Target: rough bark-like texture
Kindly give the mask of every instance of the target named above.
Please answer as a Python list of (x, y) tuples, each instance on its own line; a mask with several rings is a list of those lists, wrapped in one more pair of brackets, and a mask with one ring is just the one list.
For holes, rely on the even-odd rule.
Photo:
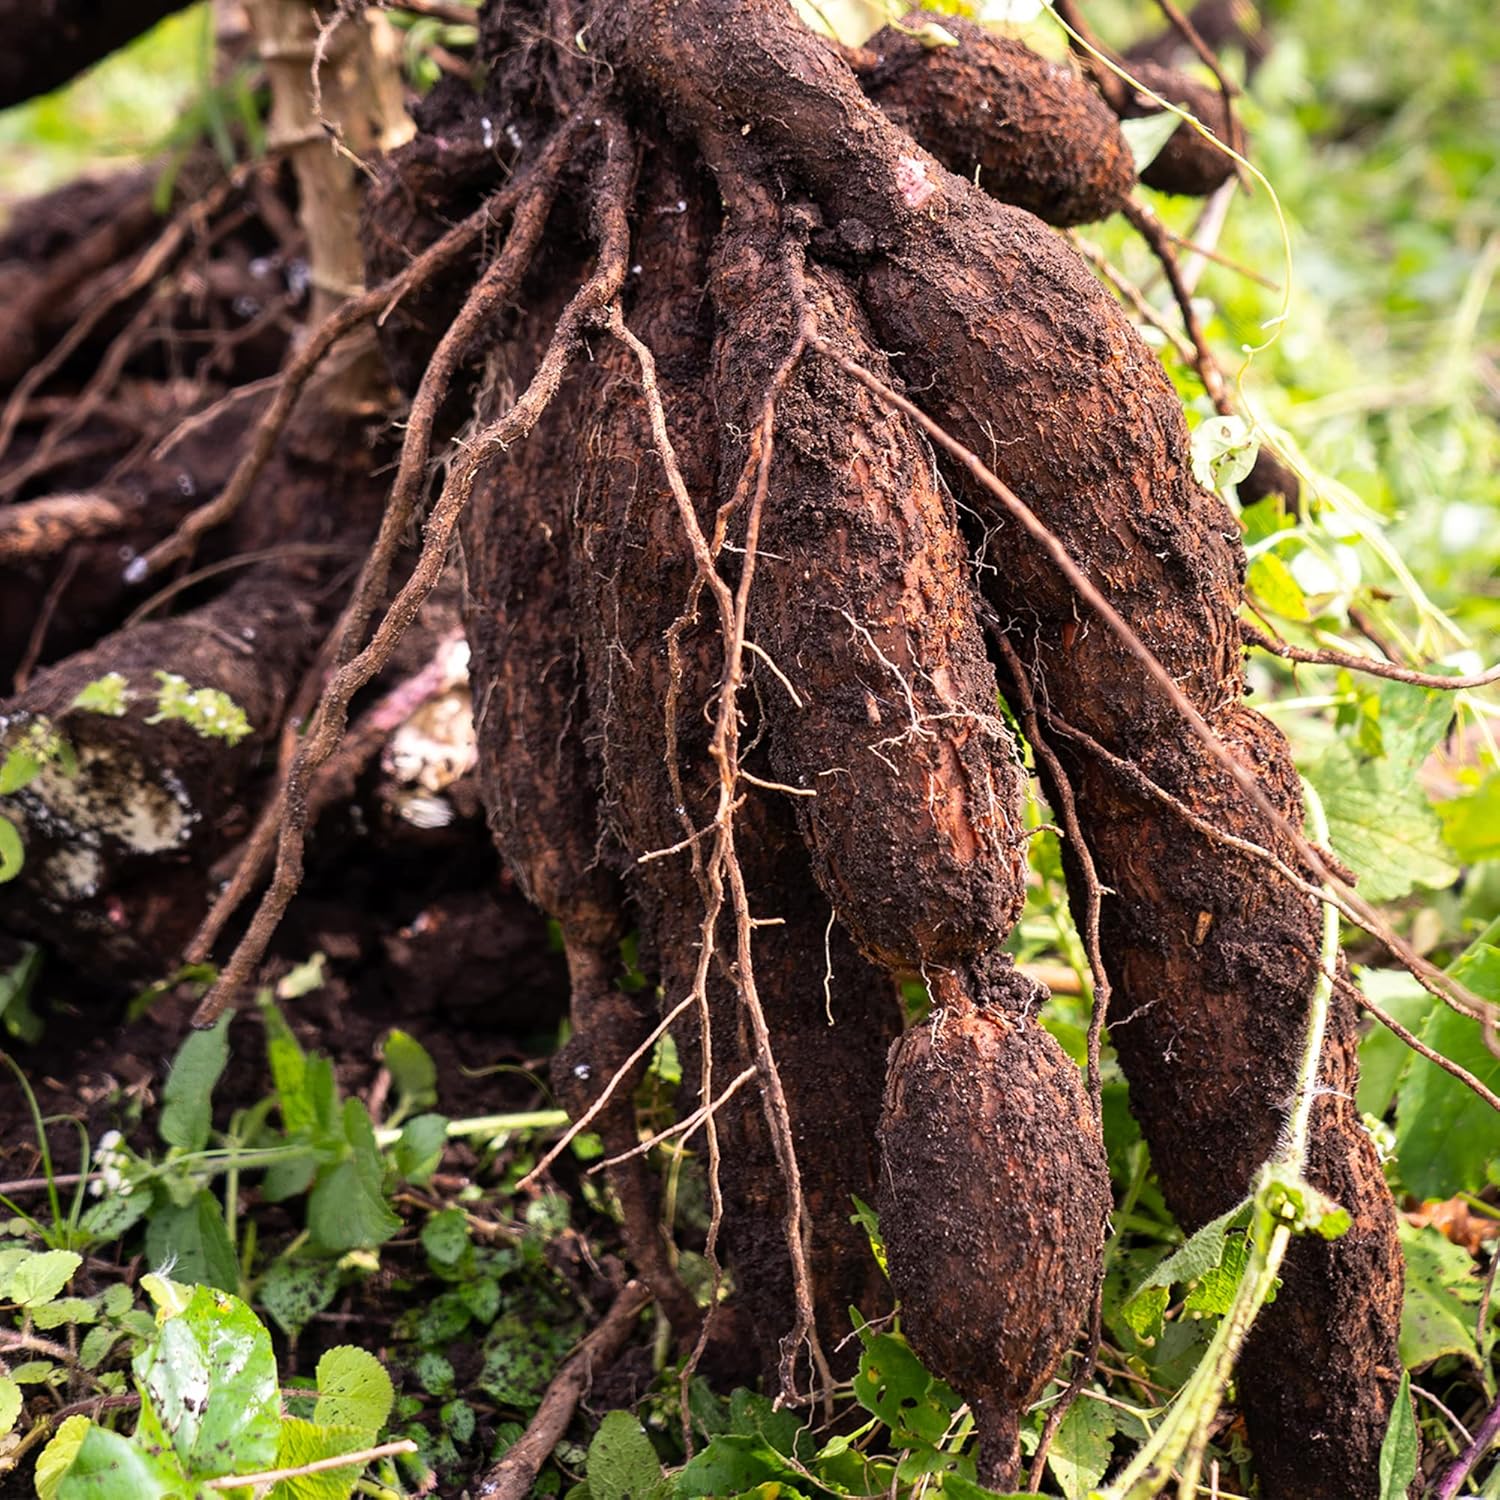
[[(673, 726), (682, 779), (675, 786), (668, 773), (665, 710), (674, 690), (666, 636), (687, 604), (693, 572), (688, 541), (650, 435), (634, 362), (613, 342), (596, 346), (587, 408), (595, 414), (581, 440), (587, 457), (576, 517), (575, 592), (586, 615), (588, 677), (609, 813), (641, 916), (644, 947), (672, 1005), (691, 991), (705, 904), (689, 849), (639, 866), (637, 856), (675, 844), (712, 818), (718, 784), (706, 747), (722, 652), (711, 604), (700, 600), (697, 622), (683, 633)], [(781, 921), (755, 931), (754, 966), (787, 1100), (812, 1230), (809, 1259), (826, 1352), (849, 1332), (846, 1307), (881, 1308), (885, 1291), (862, 1233), (849, 1223), (851, 1193), (868, 1198), (875, 1188), (874, 1132), (886, 1049), (900, 1022), (892, 986), (854, 952), (817, 891), (783, 796), (752, 789), (736, 816), (736, 841), (754, 916)], [(639, 196), (627, 317), (656, 353), (669, 430), (702, 523), (711, 530), (719, 467), (717, 420), (709, 395), (713, 309), (705, 295), (714, 201), (696, 170), (669, 157), (648, 161)], [(728, 1238), (739, 1301), (748, 1311), (765, 1370), (773, 1372), (793, 1317), (781, 1184), (758, 1090), (752, 1083), (717, 1113)], [(752, 1061), (750, 1039), (732, 981), (716, 959), (708, 974), (716, 1093)], [(688, 1095), (697, 1093), (699, 1051), (696, 1016), (678, 1029)], [(718, 939), (722, 951), (733, 954), (733, 925), (726, 913)], [(758, 696), (781, 691), (765, 674), (756, 676)]]
[(184, 5), (185, 0), (0, 0), (0, 35), (7, 39), (0, 53), (0, 110), (54, 89)]
[[(482, 794), (497, 844), (528, 898), (559, 923), (570, 974), (573, 1038), (552, 1062), (553, 1092), (576, 1118), (593, 1103), (650, 1029), (649, 1009), (617, 987), (620, 941), (626, 929), (618, 878), (605, 853), (598, 812), (599, 768), (584, 739), (588, 710), (578, 622), (565, 604), (569, 590), (571, 517), (577, 483), (575, 390), (570, 384), (533, 437), (482, 470), (462, 530), (468, 590), (467, 622)], [(627, 1247), (680, 1338), (693, 1337), (699, 1312), (672, 1268), (661, 1230), (656, 1179), (642, 1156), (609, 1170), (622, 1209)], [(570, 289), (562, 275), (550, 292), (534, 291), (509, 340), (490, 361), (480, 415), (491, 421), (524, 389)], [(623, 1154), (638, 1144), (632, 1088), (645, 1066), (639, 1063), (598, 1118), (597, 1129), (609, 1155)]]
[[(1232, 175), (1236, 165), (1228, 153), (1183, 121), (1141, 175), (1142, 183), (1164, 192), (1192, 196), (1208, 196)], [(1131, 61), (1127, 66), (1130, 75), (1161, 98), (1186, 110), (1214, 132), (1220, 141), (1243, 153), (1245, 141), (1237, 121), (1228, 110), (1222, 93), (1216, 85), (1149, 61)], [(1160, 105), (1145, 95), (1131, 91), (1121, 118), (1138, 118), (1161, 113)]]
[(887, 27), (866, 44), (874, 66), (860, 71), (861, 85), (882, 110), (954, 172), (972, 180), (997, 199), (1024, 208), (1055, 225), (1068, 226), (1108, 218), (1136, 183), (1133, 159), (1113, 113), (1087, 80), (1072, 65), (1043, 58), (1020, 42), (961, 18), (944, 16), (941, 24), (958, 39), (958, 47), (927, 47), (911, 35)]
[[(755, 639), (788, 678), (801, 703), (769, 681), (763, 689), (778, 779), (812, 795), (795, 803), (819, 883), (857, 942), (873, 960), (900, 972), (915, 972), (987, 951), (1004, 941), (1024, 905), (1025, 857), (1019, 763), (1013, 740), (997, 711), (995, 678), (974, 613), (966, 553), (950, 497), (939, 489), (931, 453), (909, 425), (827, 361), (806, 357), (777, 402), (775, 437), (752, 618)], [(715, 283), (722, 315), (716, 375), (720, 417), (733, 431), (752, 427), (772, 373), (795, 337), (797, 318), (782, 274), (747, 241), (735, 239), (720, 257)], [(884, 368), (855, 299), (838, 273), (819, 271), (810, 276), (807, 292), (823, 331), (856, 358)]]
[(974, 1408), (980, 1440), (980, 1479), (992, 1489), (1013, 1489), (1019, 1463), (1019, 1425), (1071, 1344), (1090, 1304), (1110, 1199), (1108, 1170), (1077, 1068), (1031, 1013), (1046, 996), (1000, 959), (977, 966), (960, 984), (982, 1003), (976, 1008), (967, 995), (908, 1032), (893, 1049), (881, 1125), (883, 1168), (879, 1209), (892, 1282), (913, 1347), (931, 1369), (955, 1387)]
[[(1242, 679), (1235, 619), (1244, 562), (1233, 517), (1192, 481), (1180, 404), (1156, 361), (1076, 256), (1028, 215), (993, 203), (943, 168), (861, 98), (843, 62), (767, 0), (711, 0), (687, 15), (661, 2), (613, 9), (600, 40), (643, 87), (671, 103), (682, 126), (714, 148), (752, 121), (761, 159), (814, 196), (863, 270), (858, 286), (878, 337), (920, 404), (984, 458), (1048, 524), (1211, 722), (1237, 728)], [(1202, 1183), (1175, 1163), (1189, 1147), (1214, 1160), (1212, 1178), (1231, 1199), (1242, 1194), (1282, 1119), (1311, 989), (1316, 916), (1265, 871), (1226, 881), (1217, 862), (1189, 862), (1181, 829), (1133, 881), (1143, 830), (1122, 822), (1111, 845), (1091, 782), (1078, 799), (1103, 880), (1117, 891), (1110, 920), (1137, 926), (1110, 932), (1123, 1051), (1140, 1099), (1161, 1088), (1180, 1108), (1147, 1114), (1148, 1132), (1170, 1198), (1190, 1228), (1206, 1215)], [(1263, 1378), (1243, 1382), (1242, 1393), (1267, 1495), (1361, 1499), (1374, 1489), (1379, 1442), (1399, 1368), (1395, 1345), (1400, 1282), (1392, 1205), (1366, 1139), (1347, 1110), (1322, 1109), (1314, 1143), (1315, 1176), (1353, 1213), (1358, 1230), (1333, 1244), (1303, 1244), (1249, 1357)], [(1199, 767), (1176, 712), (1040, 551), (976, 488), (968, 497), (994, 528), (982, 541), (988, 592), (1045, 687), (1045, 703), (1252, 838), (1268, 837), (1260, 822), (1212, 793), (1220, 771)], [(1211, 917), (1206, 936), (1220, 950), (1178, 988), (1161, 982), (1163, 934), (1181, 943), (1186, 901)], [(1276, 732), (1250, 717), (1251, 762), (1273, 792), (1291, 774)], [(1226, 1065), (1211, 1032), (1245, 1037), (1237, 1072)], [(1344, 1078), (1342, 1013), (1325, 1064), (1330, 1075)]]
[[(0, 706), (0, 723), (7, 749), (40, 718), (51, 724), (73, 749), (79, 765), (75, 775), (55, 762), (2, 808), (21, 830), (28, 860), (19, 879), (5, 889), (5, 927), (58, 944), (81, 974), (100, 981), (154, 980), (169, 970), (205, 907), (208, 867), (239, 827), (247, 782), (279, 729), (281, 713), (313, 641), (311, 608), (301, 587), (264, 570), (198, 611), (167, 621), (145, 623), (118, 633), (40, 675), (26, 692)], [(159, 670), (177, 673), (193, 688), (218, 688), (243, 709), (255, 733), (236, 746), (201, 736), (181, 722), (150, 723), (157, 701)], [(72, 702), (87, 684), (116, 672), (127, 680), (130, 708), (123, 718), (76, 710)]]

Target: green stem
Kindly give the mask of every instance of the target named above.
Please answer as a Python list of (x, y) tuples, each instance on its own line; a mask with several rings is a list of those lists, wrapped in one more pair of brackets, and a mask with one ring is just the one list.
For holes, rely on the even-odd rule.
[[(1249, 1232), (1250, 1254), (1230, 1306), (1204, 1356), (1176, 1398), (1155, 1433), (1105, 1493), (1106, 1500), (1150, 1500), (1165, 1490), (1175, 1469), (1182, 1466), (1177, 1495), (1186, 1500), (1195, 1495), (1212, 1424), (1255, 1319), (1273, 1289), (1293, 1231), (1272, 1213), (1267, 1202), (1280, 1183), (1302, 1179), (1306, 1167), (1313, 1105), (1329, 1018), (1338, 948), (1338, 911), (1324, 902), (1320, 965), (1311, 1000), (1297, 1084), (1282, 1148), (1257, 1172), (1252, 1220)], [(1329, 834), (1324, 810), (1313, 788), (1304, 781), (1308, 826), (1315, 842), (1327, 845)]]

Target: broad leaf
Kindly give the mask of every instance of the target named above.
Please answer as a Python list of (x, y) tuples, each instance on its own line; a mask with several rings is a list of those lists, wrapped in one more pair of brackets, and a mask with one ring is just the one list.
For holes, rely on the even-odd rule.
[(27, 1254), (7, 1271), (3, 1284), (5, 1298), (24, 1307), (33, 1308), (50, 1301), (58, 1295), (82, 1264), (82, 1256), (70, 1251), (54, 1250)]
[[(1420, 1198), (1446, 1198), (1463, 1191), (1478, 1192), (1487, 1184), (1486, 1170), (1500, 1155), (1500, 1115), (1457, 1078), (1421, 1057), (1413, 1055), (1402, 1078), (1397, 1097), (1396, 1138), (1403, 1182)], [(1493, 1091), (1500, 1091), (1500, 1061), (1486, 1045), (1480, 1023), (1435, 1002), (1420, 1036), (1430, 1048), (1464, 1067)], [(1500, 1002), (1500, 949), (1477, 943), (1451, 969), (1452, 976), (1484, 999)]]
[(325, 1352), (319, 1360), (316, 1372), (318, 1397), (313, 1420), (322, 1425), (365, 1429), (373, 1434), (381, 1429), (389, 1417), (395, 1398), (391, 1379), (382, 1363), (366, 1350), (350, 1346), (337, 1346)]
[(612, 1411), (606, 1415), (588, 1449), (587, 1472), (591, 1500), (648, 1500), (662, 1484), (661, 1463), (649, 1438), (637, 1419), (626, 1411)]
[(1086, 1393), (1075, 1400), (1058, 1430), (1048, 1457), (1048, 1465), (1068, 1500), (1085, 1500), (1100, 1483), (1110, 1463), (1117, 1424), (1115, 1413), (1102, 1403), (1090, 1399)]
[(271, 1467), (275, 1463), (281, 1419), (276, 1367), (269, 1334), (246, 1303), (215, 1288), (198, 1286), (181, 1312), (164, 1320), (157, 1344), (137, 1357), (133, 1367), (164, 1434), (188, 1472), (210, 1477)]
[[(326, 1426), (296, 1418), (283, 1420), (275, 1468), (295, 1468), (323, 1459), (363, 1450), (372, 1445), (372, 1434), (365, 1430), (340, 1426)], [(348, 1500), (366, 1465), (354, 1464), (278, 1481), (269, 1491), (270, 1500)]]
[(233, 1012), (226, 1012), (210, 1030), (192, 1032), (180, 1047), (163, 1089), (159, 1133), (167, 1144), (190, 1152), (202, 1150), (207, 1144), (211, 1127), (213, 1091), (223, 1073), (229, 1054), (228, 1028)]
[(152, 1454), (118, 1434), (90, 1422), (71, 1462), (57, 1483), (56, 1500), (186, 1500), (196, 1492), (171, 1453)]
[(338, 1290), (339, 1274), (336, 1264), (326, 1261), (289, 1261), (283, 1257), (274, 1261), (261, 1281), (258, 1291), (258, 1302), (282, 1330), (295, 1339), (312, 1317), (329, 1306)]
[(1452, 1244), (1433, 1228), (1414, 1228), (1402, 1221), (1398, 1226), (1406, 1263), (1406, 1280), (1400, 1339), (1401, 1362), (1409, 1369), (1420, 1369), (1445, 1356), (1452, 1355), (1477, 1363), (1475, 1340), (1475, 1308), (1481, 1293), (1473, 1261), (1463, 1249)]
[(318, 1246), (335, 1253), (376, 1247), (401, 1229), (401, 1219), (390, 1210), (383, 1192), (384, 1169), (367, 1112), (362, 1102), (351, 1098), (344, 1103), (343, 1126), (350, 1154), (332, 1170), (321, 1175), (308, 1200), (308, 1228)]
[(205, 1188), (184, 1206), (168, 1205), (154, 1211), (147, 1227), (147, 1254), (153, 1265), (169, 1268), (173, 1276), (184, 1283), (211, 1286), (230, 1293), (238, 1286), (239, 1268), (218, 1198)]

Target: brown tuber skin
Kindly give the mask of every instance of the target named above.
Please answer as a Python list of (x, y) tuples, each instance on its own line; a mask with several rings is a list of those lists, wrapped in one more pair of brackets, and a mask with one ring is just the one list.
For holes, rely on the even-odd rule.
[[(1043, 58), (1022, 43), (960, 18), (944, 16), (941, 25), (958, 40), (959, 46), (926, 47), (914, 37), (888, 27), (870, 40), (865, 50), (872, 64), (859, 70), (862, 87), (883, 111), (957, 174), (975, 181), (988, 193), (1062, 227), (1103, 220), (1115, 211), (1135, 185), (1132, 154), (1108, 105), (1073, 66)], [(930, 13), (916, 12), (909, 24), (931, 20)]]
[[(1012, 1489), (1019, 1469), (1019, 1424), (1047, 1384), (1089, 1310), (1110, 1202), (1108, 1166), (1076, 1066), (1030, 1015), (1046, 995), (1000, 960), (993, 960), (963, 981), (942, 986), (931, 1019), (913, 1028), (893, 1047), (880, 1131), (883, 1165), (879, 1210), (891, 1277), (911, 1345), (926, 1365), (962, 1393), (974, 1410), (980, 1442), (980, 1482), (993, 1489)], [(967, 987), (980, 997), (978, 1007), (963, 992)]]
[[(862, 950), (875, 962), (906, 974), (967, 958), (1003, 943), (1024, 904), (1025, 855), (1019, 753), (997, 710), (995, 677), (974, 612), (966, 551), (950, 498), (937, 486), (931, 453), (909, 425), (827, 361), (804, 358), (780, 398), (752, 616), (753, 634), (802, 701), (769, 680), (761, 690), (777, 780), (809, 794), (794, 800), (819, 884)], [(715, 285), (721, 311), (717, 388), (719, 410), (733, 428), (747, 429), (779, 355), (792, 345), (797, 320), (786, 318), (785, 278), (745, 244), (732, 244), (721, 258)], [(838, 273), (818, 270), (807, 277), (807, 293), (822, 333), (861, 361), (884, 367), (854, 296)], [(751, 410), (734, 415), (735, 391), (751, 397)]]
[[(1233, 175), (1236, 164), (1226, 151), (1184, 121), (1180, 124), (1139, 178), (1145, 185), (1166, 193), (1202, 197), (1210, 195)], [(1129, 75), (1163, 99), (1187, 111), (1212, 131), (1219, 141), (1242, 153), (1245, 143), (1242, 130), (1216, 85), (1150, 61), (1130, 61), (1125, 65)], [(1153, 99), (1134, 90), (1127, 90), (1121, 119), (1140, 118), (1161, 113), (1161, 108)]]
[[(562, 433), (577, 448), (572, 590), (583, 634), (592, 723), (603, 764), (604, 810), (641, 924), (643, 964), (660, 978), (666, 1003), (674, 1006), (692, 991), (705, 906), (692, 847), (640, 864), (639, 856), (668, 848), (710, 824), (719, 792), (707, 742), (723, 654), (709, 600), (699, 600), (696, 620), (679, 631), (679, 665), (675, 674), (667, 640), (687, 605), (694, 572), (686, 536), (652, 439), (634, 360), (617, 341), (601, 339), (583, 379), (588, 426)], [(861, 1231), (849, 1222), (851, 1193), (870, 1199), (876, 1186), (875, 1131), (887, 1047), (899, 1028), (899, 1009), (892, 984), (855, 951), (814, 884), (785, 796), (749, 788), (735, 819), (735, 839), (754, 915), (775, 922), (756, 931), (753, 962), (792, 1122), (812, 1234), (808, 1255), (822, 1343), (837, 1370), (847, 1373), (858, 1353), (853, 1341), (833, 1352), (850, 1333), (848, 1306), (879, 1310), (889, 1299)], [(713, 306), (706, 296), (682, 295), (680, 288), (707, 286), (717, 198), (686, 154), (663, 151), (645, 161), (637, 198), (632, 254), (641, 271), (626, 283), (628, 324), (655, 352), (668, 429), (702, 525), (711, 532), (719, 483), (720, 421), (712, 403)], [(736, 1302), (748, 1315), (751, 1346), (769, 1377), (794, 1318), (780, 1177), (757, 1086), (752, 1082), (716, 1113), (726, 1241), (734, 1259)], [(716, 961), (706, 975), (716, 1094), (754, 1060), (733, 979)], [(691, 1012), (673, 1027), (682, 1058), (687, 1109), (699, 1104), (701, 1038), (698, 1017)], [(767, 675), (741, 696), (745, 713), (780, 689)], [(734, 953), (733, 921), (726, 909), (717, 935), (720, 953)], [(774, 774), (760, 750), (751, 768), (764, 779)], [(669, 752), (666, 718), (670, 703), (675, 752)]]
[[(760, 160), (815, 197), (829, 223), (860, 225), (860, 296), (878, 339), (926, 413), (982, 456), (1062, 541), (1208, 720), (1228, 731), (1243, 690), (1237, 615), (1244, 563), (1233, 516), (1193, 482), (1182, 408), (1161, 367), (1081, 261), (1031, 216), (995, 203), (944, 169), (863, 97), (844, 63), (771, 0), (702, 0), (693, 13), (656, 1), (608, 7), (598, 35), (608, 54), (712, 150), (749, 119)], [(1135, 931), (1106, 930), (1119, 1015), (1135, 1017), (1120, 1051), (1139, 1098), (1168, 1087), (1181, 1108), (1142, 1109), (1166, 1190), (1190, 1228), (1203, 1221), (1204, 1183), (1185, 1167), (1187, 1149), (1216, 1152), (1213, 1185), (1239, 1198), (1284, 1118), (1287, 1088), (1302, 1041), (1316, 953), (1316, 914), (1264, 871), (1226, 883), (1219, 852), (1190, 854), (1179, 829), (1162, 847), (1180, 859), (1140, 860), (1139, 801), (1090, 805), (1098, 777), (1077, 789), (1090, 842), (1119, 807), (1117, 857), (1096, 846), (1095, 858)], [(1240, 1387), (1266, 1494), (1308, 1500), (1363, 1500), (1377, 1485), (1379, 1441), (1398, 1379), (1399, 1263), (1393, 1205), (1365, 1136), (1349, 1113), (1325, 1107), (1314, 1122), (1316, 1176), (1352, 1213), (1358, 1232), (1332, 1243), (1299, 1244), (1288, 1281), (1246, 1355), (1262, 1376)], [(985, 582), (1001, 621), (1015, 621), (1015, 649), (1041, 673), (1039, 700), (1152, 772), (1189, 805), (1262, 842), (1262, 823), (1224, 793), (1222, 768), (1162, 765), (1189, 743), (1179, 716), (1109, 629), (1089, 613), (1051, 561), (976, 485), (965, 496), (995, 529), (983, 544), (998, 568)], [(1200, 920), (1181, 930), (1181, 905), (1201, 894), (1216, 952), (1213, 967), (1184, 967), (1184, 986), (1157, 988), (1163, 971), (1152, 944), (1190, 945)], [(1290, 772), (1278, 736), (1259, 720), (1247, 752), (1259, 778), (1274, 786)], [(1353, 1077), (1343, 1038), (1352, 1019), (1341, 1010), (1327, 1053), (1328, 1077)], [(1226, 1067), (1214, 1035), (1255, 1037), (1240, 1069)], [(1349, 1377), (1326, 1381), (1330, 1360)]]

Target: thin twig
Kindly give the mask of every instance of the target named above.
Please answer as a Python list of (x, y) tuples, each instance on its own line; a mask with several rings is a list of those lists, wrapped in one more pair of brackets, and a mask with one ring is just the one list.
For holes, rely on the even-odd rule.
[(1495, 1401), (1468, 1445), (1443, 1475), (1433, 1493), (1433, 1500), (1453, 1500), (1459, 1493), (1465, 1480), (1488, 1451), (1500, 1437), (1500, 1401)]
[(356, 1466), (362, 1469), (379, 1458), (417, 1452), (418, 1446), (412, 1439), (401, 1439), (343, 1454), (313, 1460), (300, 1465), (239, 1475), (229, 1475), (202, 1481), (203, 1489), (218, 1491), (242, 1488), (258, 1489), (278, 1482)]
[(569, 1422), (597, 1373), (619, 1354), (635, 1325), (637, 1316), (651, 1301), (650, 1292), (642, 1283), (631, 1281), (621, 1291), (605, 1317), (558, 1370), (527, 1429), (483, 1479), (475, 1491), (476, 1500), (524, 1500), (530, 1493), (540, 1470), (567, 1429)]
[(1263, 632), (1247, 622), (1240, 621), (1241, 636), (1250, 644), (1285, 660), (1315, 665), (1334, 666), (1427, 689), (1453, 691), (1479, 689), (1500, 682), (1500, 663), (1479, 673), (1465, 676), (1449, 676), (1419, 671), (1390, 662), (1359, 654), (1330, 649), (1315, 649), (1296, 646)]
[(1213, 75), (1224, 98), (1226, 111), (1232, 107), (1232, 101), (1240, 91), (1225, 74), (1215, 53), (1207, 44), (1190, 19), (1173, 0), (1156, 0), (1157, 4), (1172, 26), (1187, 43)]

